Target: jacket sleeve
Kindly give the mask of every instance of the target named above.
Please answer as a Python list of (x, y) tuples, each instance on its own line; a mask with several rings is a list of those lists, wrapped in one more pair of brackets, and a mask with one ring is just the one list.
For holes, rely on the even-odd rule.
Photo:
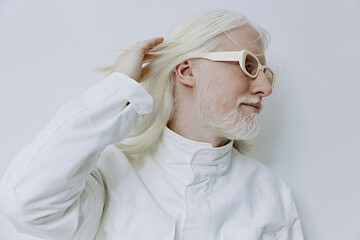
[(304, 240), (304, 236), (301, 222), (294, 200), (290, 191), (290, 200), (289, 215), (288, 213), (289, 219), (289, 235), (288, 239), (291, 240)]
[(49, 124), (37, 137), (33, 142), (27, 145), (15, 156), (5, 174), (0, 185), (0, 209), (16, 227), (19, 231), (47, 239), (94, 239), (101, 219), (105, 196), (105, 187), (100, 173), (94, 169), (97, 160), (106, 146), (123, 140), (137, 128), (145, 115), (152, 111), (153, 98), (135, 81), (120, 73), (113, 73), (96, 84), (77, 98), (64, 105)]

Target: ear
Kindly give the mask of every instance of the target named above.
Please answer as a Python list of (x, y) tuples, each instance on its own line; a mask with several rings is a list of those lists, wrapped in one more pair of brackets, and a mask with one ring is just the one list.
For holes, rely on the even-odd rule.
[(195, 81), (193, 71), (193, 65), (191, 61), (187, 60), (184, 61), (176, 66), (175, 69), (176, 76), (180, 83), (188, 87), (194, 87), (195, 85)]

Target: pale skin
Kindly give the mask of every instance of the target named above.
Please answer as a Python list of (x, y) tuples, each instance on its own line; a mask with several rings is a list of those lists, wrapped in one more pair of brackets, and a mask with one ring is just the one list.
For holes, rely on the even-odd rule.
[[(224, 114), (234, 109), (241, 111), (251, 111), (258, 112), (261, 110), (245, 104), (237, 105), (238, 99), (243, 96), (250, 96), (257, 97), (260, 103), (262, 98), (270, 95), (272, 91), (271, 84), (263, 72), (260, 72), (256, 78), (251, 78), (243, 73), (237, 62), (214, 62), (203, 59), (189, 59), (177, 65), (175, 69), (176, 77), (175, 87), (174, 91), (178, 101), (178, 107), (175, 111), (175, 113), (168, 123), (168, 127), (175, 132), (184, 137), (195, 141), (211, 143), (213, 147), (221, 147), (230, 141), (220, 133), (206, 126), (203, 119), (198, 118), (194, 104), (197, 100), (199, 90), (198, 83), (203, 77), (199, 62), (204, 61), (208, 61), (209, 66), (206, 78), (209, 82), (209, 86), (215, 90), (215, 96), (212, 97), (218, 98), (216, 109)], [(157, 37), (137, 43), (132, 49), (118, 58), (114, 70), (125, 74), (139, 82), (141, 74), (143, 60), (146, 52), (163, 41), (163, 37)], [(231, 35), (236, 39), (238, 44), (234, 44), (230, 39), (224, 38), (214, 51), (238, 51), (246, 49), (256, 54), (262, 54), (262, 48), (260, 39), (254, 41), (258, 36), (256, 31), (252, 27), (244, 25), (243, 27), (234, 29), (230, 31)], [(260, 61), (265, 65), (265, 57), (259, 57)]]

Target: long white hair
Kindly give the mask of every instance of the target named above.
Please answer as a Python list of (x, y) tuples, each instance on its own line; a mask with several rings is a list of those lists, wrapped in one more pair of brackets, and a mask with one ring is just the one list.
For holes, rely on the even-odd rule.
[[(123, 142), (115, 144), (118, 147), (125, 153), (131, 154), (143, 152), (147, 150), (155, 143), (170, 119), (174, 111), (174, 101), (173, 90), (176, 77), (174, 70), (178, 64), (201, 53), (212, 51), (220, 41), (220, 35), (226, 31), (246, 24), (250, 24), (257, 30), (262, 41), (263, 49), (266, 49), (270, 41), (270, 37), (267, 31), (252, 22), (243, 15), (225, 10), (214, 10), (208, 12), (202, 13), (192, 17), (180, 24), (167, 36), (163, 42), (149, 51), (144, 60), (145, 66), (143, 69), (141, 77), (141, 84), (154, 99), (153, 112), (146, 116), (138, 128), (126, 139)], [(239, 140), (234, 142), (234, 146), (238, 151), (243, 153), (248, 152), (251, 148), (252, 144), (248, 141)], [(115, 66), (110, 66), (109, 71), (113, 70)]]

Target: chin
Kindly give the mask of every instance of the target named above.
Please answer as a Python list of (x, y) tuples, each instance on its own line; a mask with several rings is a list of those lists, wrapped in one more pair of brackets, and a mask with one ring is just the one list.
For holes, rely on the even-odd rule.
[(255, 132), (257, 133), (245, 134), (235, 134), (231, 136), (230, 136), (226, 139), (233, 140), (251, 140), (256, 137), (259, 133), (259, 131)]
[(252, 121), (244, 123), (245, 122), (240, 123), (240, 125), (237, 125), (233, 127), (228, 128), (225, 134), (227, 137), (227, 139), (234, 140), (250, 140), (257, 136), (260, 132), (260, 128), (256, 120), (254, 121)]

